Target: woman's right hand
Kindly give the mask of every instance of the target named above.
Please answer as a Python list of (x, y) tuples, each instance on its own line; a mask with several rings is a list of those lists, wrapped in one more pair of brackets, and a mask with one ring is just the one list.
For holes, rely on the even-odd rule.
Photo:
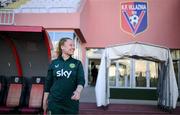
[(47, 100), (49, 93), (46, 93), (45, 91), (43, 101), (43, 109), (45, 114), (47, 112), (48, 104), (48, 100)]
[(46, 112), (47, 110), (47, 102), (43, 102), (43, 111)]

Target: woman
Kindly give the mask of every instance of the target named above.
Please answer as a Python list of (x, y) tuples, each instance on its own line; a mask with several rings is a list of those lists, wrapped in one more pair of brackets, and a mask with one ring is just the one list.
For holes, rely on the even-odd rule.
[(82, 65), (80, 61), (75, 59), (71, 57), (74, 53), (74, 49), (75, 51), (73, 40), (69, 38), (62, 38), (59, 42), (59, 55), (57, 59), (53, 60), (49, 67), (48, 72), (48, 74), (46, 78), (45, 86), (45, 90), (43, 103), (43, 107), (44, 111), (48, 111), (52, 114), (78, 114), (79, 108), (79, 101), (81, 92), (83, 88), (85, 82), (84, 77), (84, 73)]

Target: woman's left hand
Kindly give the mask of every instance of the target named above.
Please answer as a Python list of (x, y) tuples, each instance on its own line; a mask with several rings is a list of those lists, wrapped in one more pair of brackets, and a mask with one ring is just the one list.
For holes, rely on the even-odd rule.
[(79, 100), (80, 98), (80, 92), (76, 91), (74, 91), (73, 94), (74, 95), (70, 98), (73, 100)]

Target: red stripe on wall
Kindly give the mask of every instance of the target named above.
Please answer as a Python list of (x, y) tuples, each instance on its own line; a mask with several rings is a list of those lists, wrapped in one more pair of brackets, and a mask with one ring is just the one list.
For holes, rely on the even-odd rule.
[(50, 46), (49, 42), (50, 44), (49, 37), (47, 31), (46, 32), (44, 28), (42, 31), (43, 31), (43, 35), (45, 40), (45, 44), (47, 48), (48, 57), (49, 63), (51, 60), (51, 50)]
[(22, 66), (21, 65), (19, 56), (15, 45), (11, 39), (9, 38), (5, 38), (6, 43), (7, 43), (12, 50), (12, 52), (14, 56), (16, 62), (16, 66), (18, 74), (18, 76), (22, 76), (23, 75), (22, 72)]

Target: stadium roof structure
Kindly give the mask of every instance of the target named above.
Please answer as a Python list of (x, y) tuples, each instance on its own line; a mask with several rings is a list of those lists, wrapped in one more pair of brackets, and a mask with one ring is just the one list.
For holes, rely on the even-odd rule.
[(18, 32), (41, 32), (43, 29), (43, 27), (39, 26), (0, 26), (0, 32), (4, 31), (9, 32), (7, 31)]
[(83, 0), (30, 0), (24, 4), (20, 7), (16, 9), (15, 10), (16, 13), (74, 13), (78, 11), (80, 6), (81, 6), (81, 4)]
[(30, 33), (41, 33), (37, 36), (34, 36), (34, 38), (39, 39), (43, 38), (45, 41), (46, 46), (48, 50), (48, 57), (49, 61), (51, 59), (51, 55), (50, 50), (51, 44), (49, 40), (49, 36), (44, 27), (40, 26), (12, 26), (14, 25), (10, 26), (12, 25), (8, 26), (1, 26), (0, 24), (0, 34), (1, 38), (2, 36), (4, 37), (13, 38), (17, 37), (21, 38), (25, 37), (20, 34), (22, 33), (26, 33), (28, 35)]

